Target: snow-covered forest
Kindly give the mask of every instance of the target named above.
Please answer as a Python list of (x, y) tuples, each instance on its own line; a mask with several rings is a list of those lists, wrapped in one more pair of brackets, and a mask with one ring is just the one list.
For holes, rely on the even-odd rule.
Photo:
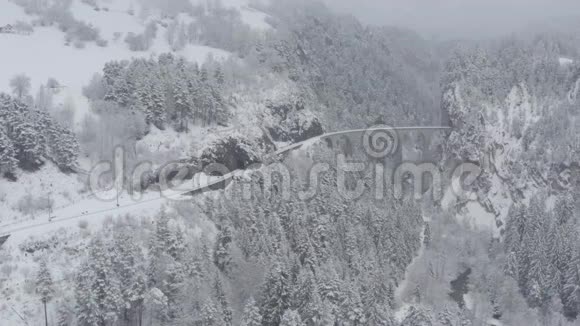
[[(0, 0), (0, 325), (117, 326), (199, 325), (208, 326), (357, 326), (580, 325), (580, 40), (577, 25), (563, 20), (556, 25), (507, 31), (505, 36), (457, 39), (428, 38), (406, 27), (370, 25), (314, 0)], [(375, 148), (395, 144), (390, 155), (376, 155)], [(373, 135), (385, 129), (392, 133), (374, 140)], [(478, 173), (471, 179), (464, 175), (476, 166)]]

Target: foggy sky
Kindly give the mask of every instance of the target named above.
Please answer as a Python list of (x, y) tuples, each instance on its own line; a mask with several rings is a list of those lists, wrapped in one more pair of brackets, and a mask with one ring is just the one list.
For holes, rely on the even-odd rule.
[(580, 0), (325, 0), (330, 7), (344, 13), (351, 13), (365, 23), (377, 25), (392, 25), (410, 28), (420, 33), (425, 37), (448, 38), (485, 38), (518, 32), (532, 24), (548, 22), (552, 23), (563, 18), (580, 17)]

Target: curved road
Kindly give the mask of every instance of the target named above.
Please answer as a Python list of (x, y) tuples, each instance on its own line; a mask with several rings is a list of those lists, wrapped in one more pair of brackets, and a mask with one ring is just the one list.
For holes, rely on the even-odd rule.
[[(60, 224), (72, 220), (98, 215), (113, 213), (121, 213), (127, 209), (158, 201), (174, 198), (178, 198), (185, 195), (202, 192), (221, 183), (231, 180), (234, 175), (239, 174), (242, 170), (238, 170), (227, 174), (203, 185), (198, 185), (190, 189), (178, 192), (174, 194), (145, 199), (113, 207), (108, 206), (109, 204), (113, 205), (115, 204), (106, 202), (108, 207), (100, 209), (96, 209), (79, 214), (73, 214), (65, 217), (59, 216), (59, 211), (66, 211), (66, 208), (54, 212), (55, 217), (49, 222), (30, 224), (26, 221), (18, 224), (21, 225), (10, 229), (3, 229), (8, 225), (4, 225), (0, 231), (0, 237), (29, 230), (41, 228), (50, 226), (52, 229)], [(425, 127), (399, 127), (395, 128), (389, 127), (381, 128), (381, 127), (333, 132), (313, 137), (309, 139), (277, 150), (273, 153), (265, 157), (274, 157), (300, 148), (306, 144), (345, 135), (362, 134), (366, 132), (382, 131), (396, 130), (394, 131), (441, 130), (451, 129), (449, 127), (427, 126)]]

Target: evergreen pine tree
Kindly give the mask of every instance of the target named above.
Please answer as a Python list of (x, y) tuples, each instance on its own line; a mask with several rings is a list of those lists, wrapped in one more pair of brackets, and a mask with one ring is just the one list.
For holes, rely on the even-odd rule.
[(44, 307), (45, 325), (48, 326), (47, 303), (52, 299), (54, 292), (53, 285), (53, 281), (49, 270), (46, 261), (42, 260), (39, 265), (39, 269), (36, 280), (36, 291), (39, 296)]
[(163, 208), (157, 217), (155, 233), (152, 239), (150, 246), (152, 251), (156, 253), (166, 252), (170, 241), (171, 236), (171, 232), (169, 226), (169, 218), (167, 214)]
[(201, 83), (198, 95), (198, 105), (200, 114), (200, 118), (204, 126), (213, 123), (213, 117), (215, 113), (215, 99), (213, 96), (212, 90), (207, 83)]
[(159, 285), (163, 278), (163, 270), (166, 260), (168, 245), (170, 240), (171, 234), (169, 227), (169, 218), (163, 208), (159, 213), (157, 217), (155, 233), (153, 235), (150, 240), (149, 247), (149, 265), (147, 269), (148, 284), (151, 288)]
[(262, 317), (254, 299), (250, 298), (244, 309), (244, 310), (240, 326), (262, 326)]
[(169, 236), (167, 240), (166, 249), (167, 247), (167, 253), (176, 261), (181, 261), (185, 250), (185, 242), (183, 232), (178, 226), (176, 229), (169, 232)]
[(374, 325), (387, 325), (391, 326), (394, 322), (390, 313), (390, 308), (388, 304), (388, 286), (379, 275), (373, 275), (365, 281), (366, 289), (364, 293), (363, 300), (364, 312), (367, 323)]
[(365, 325), (366, 321), (363, 304), (361, 300), (358, 292), (354, 289), (352, 284), (348, 284), (347, 289), (340, 304), (341, 310), (341, 319), (346, 322), (352, 325)]
[(0, 176), (6, 173), (11, 173), (15, 171), (18, 162), (16, 158), (16, 153), (12, 141), (4, 131), (5, 130), (0, 126)]
[(136, 93), (138, 108), (144, 112), (147, 124), (152, 124), (161, 129), (163, 129), (166, 121), (165, 102), (165, 96), (163, 88), (156, 72), (150, 72), (149, 74), (142, 76), (137, 82), (137, 89)]
[(471, 321), (467, 317), (462, 310), (458, 310), (457, 308), (446, 308), (440, 312), (437, 316), (435, 325), (446, 326), (471, 326)]
[(176, 114), (179, 124), (178, 131), (187, 131), (187, 125), (188, 119), (192, 118), (191, 102), (190, 97), (191, 97), (186, 78), (184, 72), (179, 72), (175, 79), (174, 86), (175, 106)]
[(426, 249), (430, 248), (430, 246), (432, 239), (431, 229), (430, 224), (426, 222), (424, 228), (424, 234), (423, 243)]
[(113, 267), (121, 285), (121, 294), (123, 302), (123, 310), (122, 314), (125, 321), (129, 322), (132, 316), (136, 314), (140, 317), (143, 302), (146, 290), (146, 278), (142, 270), (143, 266), (141, 265), (144, 258), (139, 247), (136, 245), (134, 237), (126, 231), (122, 230), (114, 234), (113, 263)]
[(229, 303), (220, 278), (219, 275), (216, 275), (214, 286), (215, 291), (217, 300), (221, 308), (223, 324), (226, 326), (231, 326), (233, 319), (233, 312), (231, 308)]
[(219, 318), (218, 311), (214, 303), (209, 300), (202, 306), (201, 313), (201, 325), (204, 326), (215, 326), (219, 325)]
[(55, 124), (54, 123), (50, 129), (49, 127), (47, 141), (48, 139), (48, 150), (51, 160), (60, 168), (64, 170), (69, 170), (75, 167), (79, 153), (79, 144), (73, 132), (67, 129), (61, 127)]
[(147, 277), (143, 271), (139, 270), (133, 278), (132, 281), (130, 294), (132, 295), (128, 298), (131, 305), (132, 310), (136, 310), (137, 317), (139, 325), (142, 325), (145, 296), (147, 291)]
[(164, 129), (164, 126), (166, 121), (165, 102), (165, 98), (163, 88), (160, 80), (158, 76), (155, 76), (154, 80), (151, 81), (150, 88), (150, 100), (147, 104), (147, 111), (150, 115), (150, 122), (160, 129)]
[[(303, 298), (301, 302), (295, 302), (299, 307), (299, 311), (303, 317), (303, 321), (308, 324), (315, 325), (319, 325), (329, 318), (328, 313), (329, 313), (328, 308), (327, 302), (323, 302), (321, 297), (313, 283), (309, 288), (310, 293), (308, 298)], [(305, 292), (305, 289), (297, 289), (296, 292)]]
[(223, 226), (217, 236), (215, 245), (214, 250), (214, 262), (217, 267), (223, 272), (228, 272), (231, 262), (231, 256), (230, 249), (232, 241), (232, 236), (230, 227), (226, 225), (227, 226)]
[(411, 307), (406, 317), (401, 324), (401, 326), (433, 326), (433, 321), (429, 311), (427, 311), (421, 308)]
[(575, 207), (574, 206), (574, 201), (571, 193), (566, 193), (566, 194), (558, 198), (554, 207), (554, 211), (557, 220), (560, 225), (566, 224), (573, 219)]
[(123, 107), (127, 107), (131, 102), (132, 98), (130, 85), (129, 85), (125, 76), (121, 76), (116, 79), (111, 87), (107, 88), (107, 92), (105, 96), (105, 100), (112, 101), (118, 104)]
[(216, 69), (215, 67), (214, 77), (217, 87), (220, 89), (224, 86), (225, 82), (225, 76), (223, 72), (223, 70), (220, 64), (217, 64)]
[(271, 269), (266, 279), (262, 292), (260, 303), (260, 310), (263, 317), (263, 325), (270, 326), (279, 325), (284, 312), (289, 308), (291, 288), (291, 281), (284, 264), (280, 263), (276, 263)]
[(171, 263), (167, 268), (165, 272), (165, 276), (163, 282), (163, 289), (167, 299), (168, 311), (168, 315), (169, 319), (173, 319), (177, 316), (177, 312), (179, 305), (178, 299), (182, 288), (185, 281), (185, 277), (181, 263)]
[(103, 243), (101, 239), (97, 239), (90, 244), (89, 251), (89, 257), (82, 265), (76, 277), (76, 286), (75, 290), (77, 301), (77, 315), (80, 325), (105, 326), (112, 321), (116, 320), (120, 312), (123, 305), (122, 295), (119, 281), (113, 267), (113, 253)]
[(515, 279), (516, 281), (518, 278), (518, 262), (517, 257), (515, 252), (509, 252), (507, 255), (506, 259), (506, 263), (504, 267), (505, 274)]
[(306, 326), (302, 321), (301, 317), (300, 316), (297, 311), (291, 310), (287, 310), (283, 315), (280, 324), (280, 326)]
[(16, 152), (16, 156), (21, 166), (25, 169), (33, 169), (38, 167), (43, 164), (45, 151), (44, 144), (45, 146), (45, 139), (38, 129), (35, 128), (34, 124), (27, 122), (23, 122), (14, 126), (14, 135), (13, 142)]
[(574, 318), (580, 313), (580, 255), (577, 250), (573, 255), (572, 259), (568, 263), (565, 270), (563, 291), (564, 295), (562, 299), (566, 315), (570, 316)]
[(103, 69), (103, 80), (105, 87), (105, 95), (104, 99), (108, 101), (112, 101), (122, 106), (128, 106), (131, 101), (132, 96), (131, 95), (132, 91), (128, 82), (126, 72), (127, 62), (111, 61), (113, 62), (106, 63)]
[(58, 307), (57, 314), (57, 326), (70, 326), (71, 324), (71, 315), (69, 311), (65, 305), (61, 303)]

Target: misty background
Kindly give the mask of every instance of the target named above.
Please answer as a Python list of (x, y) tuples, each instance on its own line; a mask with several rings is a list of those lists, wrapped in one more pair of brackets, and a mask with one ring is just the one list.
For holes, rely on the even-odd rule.
[(413, 29), (426, 38), (446, 39), (455, 38), (486, 38), (521, 32), (525, 30), (540, 28), (544, 30), (548, 28), (568, 28), (579, 30), (578, 16), (580, 16), (580, 1), (574, 0), (438, 0), (410, 0), (406, 1), (392, 0), (325, 0), (329, 6), (340, 12), (352, 14), (366, 23), (377, 25), (393, 25)]

